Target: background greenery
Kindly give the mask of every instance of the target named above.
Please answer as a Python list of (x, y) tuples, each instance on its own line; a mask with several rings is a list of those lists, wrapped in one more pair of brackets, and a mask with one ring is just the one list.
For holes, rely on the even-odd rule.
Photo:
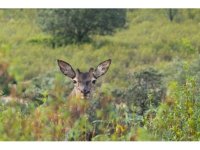
[[(118, 140), (127, 141), (144, 140), (183, 141), (187, 140), (192, 141), (200, 141), (200, 60), (199, 56), (200, 50), (200, 9), (136, 9), (124, 10), (125, 24), (119, 28), (115, 28), (112, 33), (107, 35), (91, 34), (88, 35), (89, 40), (78, 42), (73, 40), (66, 44), (58, 44), (56, 47), (51, 45), (53, 35), (42, 30), (41, 25), (38, 21), (39, 13), (44, 10), (30, 9), (2, 9), (0, 12), (0, 86), (1, 92), (0, 115), (0, 140), (101, 140), (105, 141), (110, 140)], [(62, 59), (70, 63), (74, 68), (78, 68), (83, 71), (87, 71), (90, 67), (94, 67), (104, 60), (112, 58), (112, 64), (107, 74), (97, 81), (97, 87), (96, 96), (89, 102), (83, 102), (79, 105), (87, 105), (87, 112), (79, 118), (74, 119), (70, 113), (67, 103), (67, 96), (74, 87), (70, 80), (61, 74), (57, 65), (56, 59)], [(74, 122), (72, 128), (69, 127), (70, 122)]]

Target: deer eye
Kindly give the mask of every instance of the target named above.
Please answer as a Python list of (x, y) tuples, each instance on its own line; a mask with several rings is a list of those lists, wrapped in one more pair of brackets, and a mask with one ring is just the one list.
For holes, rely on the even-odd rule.
[(76, 84), (78, 82), (75, 80), (73, 80), (73, 83)]
[(96, 82), (96, 80), (93, 80), (92, 83), (95, 84)]

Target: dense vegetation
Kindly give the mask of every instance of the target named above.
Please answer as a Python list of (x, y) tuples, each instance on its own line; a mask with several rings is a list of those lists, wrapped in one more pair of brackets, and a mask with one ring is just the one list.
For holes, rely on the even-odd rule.
[[(200, 59), (199, 55), (200, 49), (200, 33), (199, 29), (200, 19), (200, 9), (194, 9), (168, 10), (162, 9), (153, 10), (149, 9), (127, 10), (126, 23), (125, 28), (119, 28), (111, 35), (90, 35), (91, 41), (86, 43), (77, 44), (73, 43), (53, 48), (48, 42), (53, 38), (51, 34), (43, 32), (38, 23), (38, 10), (31, 9), (9, 10), (0, 10), (0, 88), (1, 92), (0, 113), (0, 140), (95, 140), (120, 140), (125, 141), (136, 140), (191, 141), (200, 141)], [(67, 61), (76, 68), (85, 71), (108, 58), (112, 58), (112, 63), (106, 75), (102, 77), (96, 83), (98, 87), (94, 98), (90, 101), (78, 101), (80, 105), (88, 109), (81, 117), (74, 118), (70, 111), (67, 96), (73, 88), (73, 84), (69, 79), (62, 75), (56, 63), (56, 59), (62, 59)], [(76, 99), (72, 106), (77, 104)]]

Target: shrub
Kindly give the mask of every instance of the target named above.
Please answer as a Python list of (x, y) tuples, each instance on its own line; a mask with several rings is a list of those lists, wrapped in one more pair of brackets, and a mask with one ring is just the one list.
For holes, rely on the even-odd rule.
[(9, 66), (7, 65), (9, 64), (3, 63), (1, 64), (0, 65), (0, 93), (1, 93), (0, 95), (6, 95), (13, 94), (11, 88), (10, 89), (9, 85), (16, 84), (16, 80), (11, 76), (9, 74), (7, 70)]
[(199, 112), (200, 100), (199, 102), (200, 94), (200, 88), (198, 84), (196, 84), (196, 78), (195, 76), (191, 76), (186, 78), (186, 84), (182, 85), (180, 85), (175, 81), (170, 83), (169, 86), (169, 90), (170, 94), (166, 97), (166, 102), (162, 104), (158, 110), (156, 117), (149, 125), (149, 129), (151, 133), (160, 137), (160, 139), (165, 140), (185, 141), (196, 140), (200, 140), (200, 125), (199, 127), (200, 121), (199, 116), (200, 110)]
[(130, 84), (127, 89), (126, 89), (123, 91), (115, 91), (114, 93), (117, 97), (121, 96), (126, 102), (129, 107), (133, 106), (132, 111), (136, 112), (140, 115), (144, 115), (145, 111), (146, 111), (151, 107), (157, 107), (164, 98), (166, 89), (164, 84), (163, 81), (163, 75), (154, 69), (150, 68), (151, 69), (147, 69), (140, 72), (137, 72), (130, 76), (129, 81), (130, 79)]

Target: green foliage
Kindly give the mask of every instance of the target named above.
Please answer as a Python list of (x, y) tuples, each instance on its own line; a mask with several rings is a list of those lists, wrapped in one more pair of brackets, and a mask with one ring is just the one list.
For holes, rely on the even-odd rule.
[(14, 78), (9, 75), (7, 69), (8, 69), (8, 65), (4, 63), (2, 64), (0, 64), (0, 93), (1, 93), (0, 95), (8, 95), (12, 92), (11, 91), (9, 87), (11, 84), (16, 84), (16, 82)]
[(73, 9), (52, 9), (50, 10), (40, 10), (38, 19), (41, 26), (44, 31), (50, 33), (53, 37), (52, 41), (52, 45), (53, 47), (62, 45), (66, 45), (68, 43), (79, 43), (84, 42), (89, 40), (89, 35), (94, 34), (103, 34), (101, 35), (110, 34), (114, 32), (115, 28), (123, 27), (126, 21), (126, 10), (108, 9), (102, 9), (104, 10), (96, 9), (81, 9), (77, 10)]
[[(61, 141), (66, 140), (118, 141), (153, 140), (199, 140), (199, 109), (200, 66), (199, 51), (200, 53), (199, 15), (199, 9), (179, 9), (171, 23), (166, 16), (166, 10), (158, 9), (111, 10), (92, 10), (99, 13), (98, 18), (104, 28), (95, 28), (95, 30), (89, 32), (83, 41), (92, 38), (91, 43), (76, 44), (75, 40), (60, 37), (69, 34), (63, 34), (59, 31), (59, 35), (55, 37), (53, 33), (46, 32), (42, 32), (38, 24), (38, 10), (18, 9), (12, 10), (0, 10), (0, 57), (2, 66), (8, 65), (5, 70), (0, 69), (1, 93), (9, 95), (6, 97), (0, 97), (0, 140), (17, 140), (26, 141), (37, 140), (48, 141), (57, 140)], [(97, 80), (95, 97), (90, 101), (78, 101), (81, 103), (76, 103), (76, 101), (69, 106), (67, 97), (73, 87), (71, 81), (60, 73), (56, 60), (61, 59), (65, 60), (71, 64), (74, 68), (78, 68), (82, 71), (88, 71), (89, 67), (94, 67), (104, 60), (112, 58), (112, 63), (107, 74)], [(67, 11), (79, 21), (77, 26), (72, 18), (70, 25), (75, 28), (88, 26), (81, 23), (83, 15), (91, 15), (88, 21), (92, 18), (94, 23), (94, 14), (88, 14), (89, 10), (84, 9), (82, 10), (46, 10), (45, 15), (55, 12), (60, 16), (66, 15), (57, 12)], [(87, 107), (87, 111), (75, 118), (70, 111), (71, 107), (75, 109), (77, 105)], [(16, 97), (10, 96), (12, 84), (11, 80), (7, 82), (9, 78), (16, 80)], [(47, 21), (59, 20), (63, 17), (48, 17)], [(53, 50), (50, 46), (53, 41), (60, 40)], [(118, 30), (114, 27), (119, 27), (124, 26), (125, 20), (128, 26), (122, 30)], [(64, 45), (67, 39), (73, 44)], [(55, 29), (53, 24), (43, 24)], [(56, 47), (56, 46), (63, 45), (63, 47)], [(110, 17), (116, 13), (115, 17)], [(7, 88), (2, 90), (2, 86)], [(105, 15), (106, 11), (110, 12)], [(74, 15), (80, 13), (80, 15)]]
[[(22, 105), (19, 105), (13, 104), (2, 111), (0, 114), (1, 123), (0, 124), (0, 129), (1, 134), (0, 139), (3, 140), (20, 140), (24, 141), (29, 140), (63, 140), (65, 135), (64, 130), (65, 132), (65, 126), (66, 122), (63, 118), (67, 118), (67, 114), (63, 107), (62, 108), (58, 108), (58, 103), (53, 103), (53, 105), (48, 106), (44, 107), (42, 106), (36, 109), (31, 103), (29, 105), (22, 107)], [(60, 102), (59, 105), (62, 105), (62, 102)], [(0, 108), (4, 107), (6, 106), (0, 106), (2, 107)]]
[[(15, 103), (12, 103), (0, 106), (1, 113), (0, 114), (0, 140), (18, 140), (22, 141), (31, 140), (45, 140), (49, 141), (54, 140), (73, 140), (80, 141), (91, 140), (95, 141), (100, 140), (110, 140), (119, 141), (145, 139), (146, 136), (151, 137), (152, 141), (156, 137), (151, 136), (146, 130), (138, 128), (131, 117), (135, 117), (128, 114), (126, 105), (122, 105), (115, 107), (112, 103), (105, 107), (105, 99), (100, 102), (102, 106), (94, 111), (93, 112), (93, 118), (87, 114), (84, 115), (75, 121), (72, 128), (69, 128), (70, 117), (70, 113), (68, 112), (68, 108), (63, 101), (58, 101), (50, 100), (42, 105), (36, 108), (34, 104), (30, 103), (27, 105), (23, 105)], [(140, 131), (144, 132), (140, 136)], [(134, 127), (134, 130), (130, 127)]]
[(151, 106), (152, 107), (157, 107), (165, 97), (165, 91), (166, 89), (163, 82), (163, 76), (159, 72), (154, 69), (150, 68), (151, 69), (148, 69), (138, 72), (135, 73), (128, 78), (129, 82), (131, 83), (125, 91), (121, 91), (121, 92), (117, 90), (113, 91), (117, 98), (118, 97), (121, 95), (122, 99), (126, 101), (126, 102), (129, 107), (133, 106), (133, 111), (137, 112), (140, 115), (144, 115), (145, 111), (149, 110)]
[(188, 77), (192, 76), (196, 76), (197, 84), (199, 84), (200, 77), (199, 79), (200, 70), (199, 66), (200, 64), (200, 60), (199, 55), (197, 58), (192, 61), (184, 61), (175, 59), (173, 63), (168, 67), (172, 69), (168, 69), (168, 71), (167, 71), (169, 75), (168, 79), (169, 81), (173, 80), (173, 79), (177, 81), (177, 83), (181, 85), (186, 84), (186, 81)]
[(196, 83), (196, 77), (188, 77), (186, 81), (186, 84), (184, 85), (179, 86), (176, 81), (171, 83), (169, 86), (170, 94), (167, 98), (165, 103), (163, 103), (160, 107), (158, 111), (155, 119), (153, 119), (152, 123), (149, 127), (152, 133), (158, 136), (163, 140), (188, 141), (195, 140), (199, 140), (200, 131), (199, 108), (200, 104), (199, 99), (200, 97), (199, 92), (200, 88)]

